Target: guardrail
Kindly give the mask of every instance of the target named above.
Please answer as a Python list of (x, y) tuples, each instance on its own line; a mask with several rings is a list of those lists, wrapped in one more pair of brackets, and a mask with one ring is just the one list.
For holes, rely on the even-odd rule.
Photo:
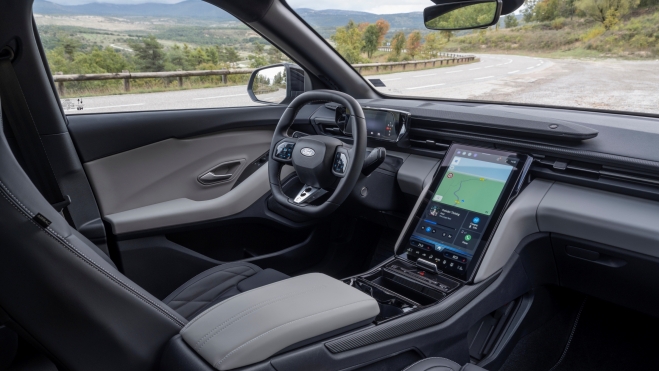
[[(64, 95), (64, 82), (115, 80), (123, 80), (124, 86), (124, 91), (130, 91), (130, 79), (158, 78), (177, 78), (179, 87), (183, 87), (183, 78), (188, 77), (211, 76), (222, 76), (222, 83), (227, 84), (227, 76), (231, 75), (250, 74), (256, 69), (248, 68), (242, 68), (240, 69), (208, 70), (190, 71), (148, 72), (142, 72), (132, 73), (128, 71), (123, 71), (119, 73), (89, 74), (75, 74), (65, 75), (61, 72), (57, 72), (53, 77), (58, 89), (60, 96)], [(450, 57), (426, 60), (378, 63), (355, 64), (352, 66), (360, 72), (364, 68), (375, 68), (375, 71), (386, 70), (387, 66), (391, 70), (397, 66), (402, 66), (404, 71), (408, 65), (414, 65), (415, 70), (419, 64), (423, 64), (424, 68), (431, 62), (433, 67), (440, 66), (445, 66), (473, 62), (476, 58), (473, 56), (463, 56), (452, 54)]]

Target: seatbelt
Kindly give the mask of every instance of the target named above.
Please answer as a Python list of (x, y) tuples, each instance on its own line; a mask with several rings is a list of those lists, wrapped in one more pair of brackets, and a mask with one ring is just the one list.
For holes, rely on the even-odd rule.
[(57, 211), (62, 213), (70, 224), (74, 226), (69, 215), (65, 210), (71, 201), (68, 196), (64, 196), (60, 188), (30, 111), (12, 64), (14, 53), (11, 48), (5, 47), (0, 52), (0, 93), (2, 108), (6, 115), (7, 120), (14, 135), (26, 167), (25, 171), (42, 195)]

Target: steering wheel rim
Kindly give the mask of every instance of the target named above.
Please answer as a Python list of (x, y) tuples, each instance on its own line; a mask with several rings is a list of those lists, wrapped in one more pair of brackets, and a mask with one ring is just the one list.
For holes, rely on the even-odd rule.
[[(359, 103), (351, 96), (341, 92), (329, 90), (316, 90), (303, 93), (294, 99), (285, 110), (276, 127), (271, 144), (268, 165), (269, 180), (273, 197), (281, 206), (309, 217), (321, 217), (329, 215), (341, 205), (352, 191), (359, 177), (365, 156), (367, 135), (364, 113)], [(333, 137), (319, 136), (311, 136), (300, 138), (308, 142), (315, 140), (336, 148), (337, 154), (341, 152), (347, 155), (347, 162), (343, 175), (336, 172), (333, 167), (329, 169), (324, 169), (340, 179), (338, 184), (330, 198), (320, 205), (314, 205), (303, 203), (298, 203), (286, 196), (281, 188), (280, 173), (284, 165), (291, 164), (296, 167), (295, 158), (301, 150), (296, 144), (299, 139), (288, 137), (287, 132), (293, 123), (296, 115), (303, 106), (314, 101), (328, 101), (338, 103), (349, 109), (350, 113), (347, 123), (353, 123), (353, 143), (351, 147)], [(292, 152), (290, 161), (275, 157), (277, 147), (282, 143), (293, 143)], [(303, 194), (304, 186), (296, 200)], [(331, 141), (338, 141), (341, 145)], [(327, 174), (321, 174), (324, 178)]]

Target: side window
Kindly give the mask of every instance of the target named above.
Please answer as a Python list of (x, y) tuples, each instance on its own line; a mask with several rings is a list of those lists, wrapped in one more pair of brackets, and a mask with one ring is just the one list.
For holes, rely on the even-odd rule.
[[(200, 0), (194, 0), (171, 4), (149, 3), (126, 5), (124, 1), (117, 0), (79, 5), (63, 5), (78, 2), (62, 0), (60, 5), (42, 1), (34, 3), (34, 16), (51, 71), (66, 114), (250, 106), (259, 104), (252, 101), (247, 93), (246, 86), (253, 68), (290, 61), (284, 54), (237, 19), (217, 7)], [(108, 4), (123, 3), (119, 6)]]

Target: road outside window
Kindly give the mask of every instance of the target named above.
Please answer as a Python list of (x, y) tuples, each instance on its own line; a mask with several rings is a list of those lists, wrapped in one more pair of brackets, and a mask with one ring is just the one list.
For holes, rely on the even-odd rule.
[(651, 113), (659, 113), (659, 0), (529, 0), (514, 13), (502, 17), (497, 25), (484, 29), (461, 31), (433, 31), (426, 29), (421, 11), (433, 3), (425, 0), (392, 0), (332, 1), (288, 0), (289, 5), (367, 79), (379, 79), (386, 86), (374, 86), (383, 93), (392, 95), (518, 103)]
[[(424, 27), (422, 10), (433, 3), (426, 0), (289, 0), (289, 5), (366, 78), (381, 80), (374, 88), (389, 95), (518, 103), (651, 113), (659, 113), (659, 0), (530, 0), (514, 13), (502, 17), (496, 25), (485, 29), (461, 31), (431, 31)], [(103, 0), (115, 4), (99, 3), (82, 4), (84, 0), (37, 0), (34, 6), (34, 15), (66, 114), (220, 107), (256, 105), (247, 95), (246, 86), (251, 69), (288, 60), (283, 54), (246, 26), (224, 11), (200, 0), (161, 0), (140, 4), (124, 4), (126, 0)]]
[(34, 16), (52, 73), (66, 114), (228, 107), (259, 105), (249, 98), (246, 88), (252, 70), (266, 65), (290, 61), (284, 54), (231, 15), (212, 5), (199, 0), (174, 3), (170, 2), (114, 5), (123, 1), (111, 0), (106, 3), (92, 3), (80, 5), (81, 1), (57, 0), (53, 2), (36, 0), (34, 6)]

